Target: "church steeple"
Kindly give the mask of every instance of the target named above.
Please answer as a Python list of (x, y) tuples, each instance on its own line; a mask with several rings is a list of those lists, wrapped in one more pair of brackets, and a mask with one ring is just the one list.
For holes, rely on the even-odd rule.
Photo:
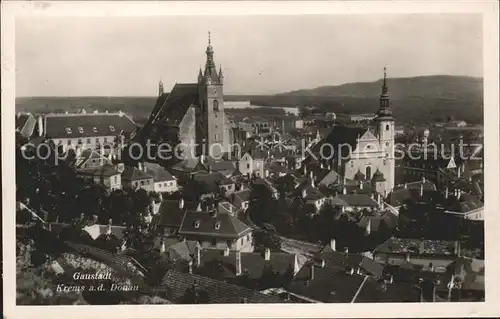
[(201, 66), (200, 66), (199, 70), (198, 79), (198, 83), (201, 83), (203, 80), (203, 76)]
[(217, 82), (215, 83), (219, 82), (219, 80), (214, 60), (214, 50), (211, 44), (211, 34), (212, 33), (208, 32), (208, 45), (206, 49), (206, 61), (204, 73), (204, 78), (212, 83)]
[(223, 83), (224, 77), (222, 71), (222, 66), (220, 66), (219, 71), (219, 76), (218, 74), (220, 84), (222, 85)]
[(392, 116), (392, 113), (390, 109), (389, 110), (390, 102), (388, 92), (387, 80), (387, 76), (386, 67), (384, 67), (384, 74), (382, 86), (382, 90), (381, 94), (379, 98), (379, 109), (377, 113), (380, 116)]
[(159, 84), (159, 88), (158, 86), (159, 92), (159, 96), (163, 95), (164, 93), (164, 85), (162, 80), (160, 77)]

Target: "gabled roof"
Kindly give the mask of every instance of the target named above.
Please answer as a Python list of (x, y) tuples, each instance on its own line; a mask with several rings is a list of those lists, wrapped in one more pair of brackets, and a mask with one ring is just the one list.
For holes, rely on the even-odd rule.
[(252, 231), (252, 228), (245, 224), (237, 218), (229, 214), (219, 214), (211, 212), (207, 212), (187, 211), (185, 214), (180, 227), (179, 234), (183, 235), (185, 234), (205, 236), (231, 238), (238, 238), (247, 234)]
[(155, 182), (172, 181), (176, 179), (164, 168), (158, 164), (154, 163), (146, 162), (142, 165), (144, 165), (146, 169), (146, 172), (150, 174), (153, 178)]
[(102, 166), (93, 168), (89, 168), (79, 169), (77, 170), (77, 174), (81, 176), (93, 176), (108, 177), (121, 174), (120, 173), (116, 167), (112, 165), (107, 164)]
[(180, 208), (179, 201), (177, 200), (163, 200), (160, 205), (158, 214), (155, 215), (152, 222), (154, 225), (162, 227), (180, 227), (186, 208)]
[(166, 123), (173, 126), (179, 125), (190, 107), (198, 104), (198, 83), (176, 83), (170, 93), (165, 99), (157, 114), (151, 124), (160, 123)]
[(174, 170), (181, 171), (189, 173), (191, 173), (199, 171), (203, 171), (207, 170), (201, 165), (200, 164), (198, 159), (193, 159), (189, 158), (191, 159), (186, 159), (179, 162), (175, 164), (172, 168)]
[(47, 114), (45, 117), (45, 134), (51, 138), (81, 138), (99, 136), (118, 136), (121, 132), (128, 133), (134, 132), (137, 127), (135, 123), (127, 116), (123, 112), (117, 113), (81, 113), (59, 114)]
[(255, 188), (263, 187), (266, 189), (270, 192), (273, 193), (277, 192), (277, 190), (273, 183), (266, 178), (256, 178), (253, 182), (252, 186), (250, 187)]
[(187, 290), (193, 288), (193, 284), (199, 289), (205, 290), (209, 295), (209, 303), (221, 303), (225, 304), (236, 303), (243, 303), (243, 300), (248, 303), (283, 303), (285, 301), (275, 296), (268, 295), (252, 290), (213, 279), (192, 274), (180, 272), (176, 270), (169, 270), (162, 280), (161, 286), (166, 287), (170, 297), (168, 298), (180, 303), (180, 300)]
[(234, 193), (231, 195), (232, 199), (232, 203), (237, 207), (241, 207), (242, 203), (250, 201), (251, 197), (251, 192), (249, 189), (245, 189)]
[[(346, 158), (350, 155), (349, 151), (353, 151), (354, 151), (358, 144), (357, 139), (363, 135), (368, 129), (360, 127), (340, 126), (334, 126), (332, 130), (328, 136), (313, 146), (311, 150), (313, 154), (318, 154), (322, 151), (324, 157), (328, 157), (331, 155), (337, 158)], [(334, 154), (327, 154), (331, 151), (331, 147), (322, 147), (323, 144), (332, 145)], [(350, 146), (350, 150), (349, 147), (345, 146), (339, 147), (344, 144)]]
[(360, 207), (378, 207), (378, 203), (367, 194), (348, 194), (344, 195), (340, 194), (331, 199), (331, 204), (334, 206)]
[(152, 179), (153, 177), (150, 173), (140, 170), (135, 167), (127, 166), (126, 165), (122, 174), (122, 179), (125, 180), (134, 181), (139, 180)]
[(111, 164), (112, 162), (110, 159), (100, 154), (97, 150), (93, 149), (86, 149), (82, 151), (82, 153), (78, 156), (76, 164), (77, 167), (80, 167), (84, 165), (90, 160), (101, 159), (106, 163)]
[(234, 184), (234, 182), (227, 178), (220, 172), (199, 172), (194, 175), (194, 180), (200, 184), (204, 193), (218, 193), (221, 185)]
[[(262, 277), (265, 267), (271, 266), (275, 271), (281, 275), (284, 275), (291, 270), (293, 275), (296, 259), (294, 254), (290, 254), (283, 252), (270, 252), (270, 260), (265, 260), (263, 253), (253, 252), (240, 252), (242, 272), (248, 273), (249, 278), (254, 279), (258, 279)], [(224, 256), (224, 252), (219, 250), (202, 250), (200, 267), (215, 263), (219, 263), (223, 266), (229, 277), (236, 277), (236, 252), (230, 251), (228, 256)]]

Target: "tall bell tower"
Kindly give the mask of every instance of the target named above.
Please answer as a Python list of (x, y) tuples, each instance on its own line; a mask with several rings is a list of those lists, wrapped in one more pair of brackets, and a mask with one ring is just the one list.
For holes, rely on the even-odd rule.
[(209, 31), (208, 38), (208, 45), (206, 51), (206, 60), (204, 72), (200, 68), (198, 76), (198, 87), (200, 114), (199, 118), (202, 142), (206, 142), (205, 149), (205, 154), (216, 159), (222, 156), (222, 153), (227, 152), (227, 146), (224, 139), (225, 119), (224, 106), (223, 85), (224, 77), (222, 73), (222, 68), (217, 72), (214, 60), (214, 51), (211, 45), (211, 36)]
[(379, 98), (379, 109), (377, 112), (375, 120), (375, 127), (381, 148), (383, 151), (383, 162), (384, 164), (382, 169), (386, 178), (386, 188), (389, 192), (394, 188), (395, 182), (395, 143), (394, 139), (395, 129), (395, 119), (390, 108), (390, 101), (388, 93), (387, 78), (386, 68), (384, 66), (384, 75), (381, 94)]

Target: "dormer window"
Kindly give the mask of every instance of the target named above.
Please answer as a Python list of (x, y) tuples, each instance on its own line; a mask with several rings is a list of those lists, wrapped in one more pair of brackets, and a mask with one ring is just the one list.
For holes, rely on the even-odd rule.
[(197, 220), (194, 224), (195, 229), (196, 228), (199, 228), (200, 224), (199, 220), (198, 222)]
[(111, 132), (114, 132), (115, 131), (115, 127), (111, 125), (110, 124), (109, 128)]
[(84, 132), (83, 127), (78, 127), (78, 130), (80, 134), (83, 134)]
[(93, 132), (96, 133), (98, 132), (97, 127), (93, 127)]
[(215, 229), (217, 230), (220, 229), (220, 222), (217, 222), (215, 225)]
[(71, 128), (68, 128), (67, 126), (66, 131), (67, 134), (72, 134), (72, 132)]

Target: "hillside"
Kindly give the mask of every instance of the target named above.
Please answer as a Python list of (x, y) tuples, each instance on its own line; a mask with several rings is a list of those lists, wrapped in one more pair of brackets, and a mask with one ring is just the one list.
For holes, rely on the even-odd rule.
[[(467, 98), (482, 98), (483, 94), (483, 79), (479, 78), (463, 76), (456, 76), (438, 75), (436, 76), (425, 76), (402, 78), (389, 78), (387, 81), (391, 98), (397, 99), (402, 98), (442, 98), (446, 99)], [(378, 97), (381, 91), (382, 79), (372, 82), (367, 82), (349, 83), (336, 86), (324, 86), (312, 89), (299, 90), (286, 93), (279, 94), (276, 96), (306, 96), (329, 97), (356, 97), (361, 98)]]

